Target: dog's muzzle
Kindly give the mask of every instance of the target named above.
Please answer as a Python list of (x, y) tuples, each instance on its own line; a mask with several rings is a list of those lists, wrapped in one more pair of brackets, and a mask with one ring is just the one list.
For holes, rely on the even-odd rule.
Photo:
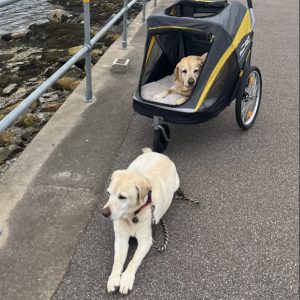
[(191, 79), (188, 80), (188, 85), (191, 86), (193, 86), (195, 84), (195, 80)]

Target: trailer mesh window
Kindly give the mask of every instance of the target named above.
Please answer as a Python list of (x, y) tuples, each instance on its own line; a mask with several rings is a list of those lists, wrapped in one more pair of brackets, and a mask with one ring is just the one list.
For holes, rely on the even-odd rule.
[(147, 50), (142, 81), (142, 85), (158, 80), (168, 75), (172, 74), (178, 62), (183, 58), (190, 55), (195, 55), (200, 56), (209, 51), (213, 41), (203, 38), (206, 34), (190, 31), (188, 32), (180, 30), (172, 30), (161, 34), (153, 35), (150, 39)]

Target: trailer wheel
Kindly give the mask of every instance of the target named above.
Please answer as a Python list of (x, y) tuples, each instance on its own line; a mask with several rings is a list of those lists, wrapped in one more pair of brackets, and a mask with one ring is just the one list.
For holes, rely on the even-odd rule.
[(170, 136), (170, 129), (167, 124), (164, 124), (160, 125), (164, 130), (167, 137), (168, 138), (166, 138), (162, 129), (154, 130), (153, 148), (155, 152), (163, 153), (167, 147), (169, 142)]
[(258, 113), (260, 105), (262, 92), (262, 82), (261, 73), (258, 67), (252, 66), (246, 69), (241, 80), (241, 81), (237, 95), (235, 109), (236, 120), (240, 128), (244, 130), (248, 130), (254, 123)]

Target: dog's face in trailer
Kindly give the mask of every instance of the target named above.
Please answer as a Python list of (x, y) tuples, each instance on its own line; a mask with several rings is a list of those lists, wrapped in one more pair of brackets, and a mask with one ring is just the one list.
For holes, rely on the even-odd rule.
[(109, 194), (109, 199), (102, 210), (102, 215), (114, 221), (119, 219), (128, 217), (131, 214), (139, 207), (143, 204), (146, 197), (150, 188), (148, 180), (136, 172), (125, 170), (116, 170), (112, 175), (110, 184), (107, 190)]
[(179, 88), (184, 88), (190, 90), (192, 90), (195, 85), (200, 74), (206, 58), (207, 57), (207, 53), (201, 56), (188, 56), (183, 58), (177, 65), (174, 72), (175, 76), (175, 84)]

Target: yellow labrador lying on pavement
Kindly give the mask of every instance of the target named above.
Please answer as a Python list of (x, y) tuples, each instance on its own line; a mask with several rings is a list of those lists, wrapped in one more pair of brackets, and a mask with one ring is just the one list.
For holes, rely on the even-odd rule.
[[(149, 148), (145, 148), (142, 155), (136, 158), (129, 166), (127, 170), (118, 170), (113, 173), (111, 177), (111, 182), (108, 188), (109, 200), (103, 208), (102, 213), (105, 217), (114, 221), (115, 245), (114, 261), (112, 271), (107, 283), (107, 288), (108, 292), (114, 292), (118, 287), (120, 293), (126, 294), (132, 289), (136, 273), (142, 261), (150, 249), (152, 244), (152, 231), (151, 227), (152, 219), (151, 205), (155, 205), (153, 216), (157, 225), (171, 204), (175, 192), (179, 187), (179, 178), (174, 163), (165, 155), (154, 152)], [(134, 237), (138, 240), (138, 245), (134, 255), (123, 273), (123, 268), (127, 255), (130, 237)]]
[(208, 53), (206, 53), (201, 56), (188, 56), (183, 58), (177, 65), (174, 72), (175, 78), (174, 86), (170, 88), (165, 90), (159, 94), (154, 96), (152, 100), (157, 101), (163, 98), (172, 93), (176, 93), (185, 96), (176, 101), (176, 105), (180, 105), (184, 103), (188, 98), (191, 94), (194, 87), (200, 74)]

